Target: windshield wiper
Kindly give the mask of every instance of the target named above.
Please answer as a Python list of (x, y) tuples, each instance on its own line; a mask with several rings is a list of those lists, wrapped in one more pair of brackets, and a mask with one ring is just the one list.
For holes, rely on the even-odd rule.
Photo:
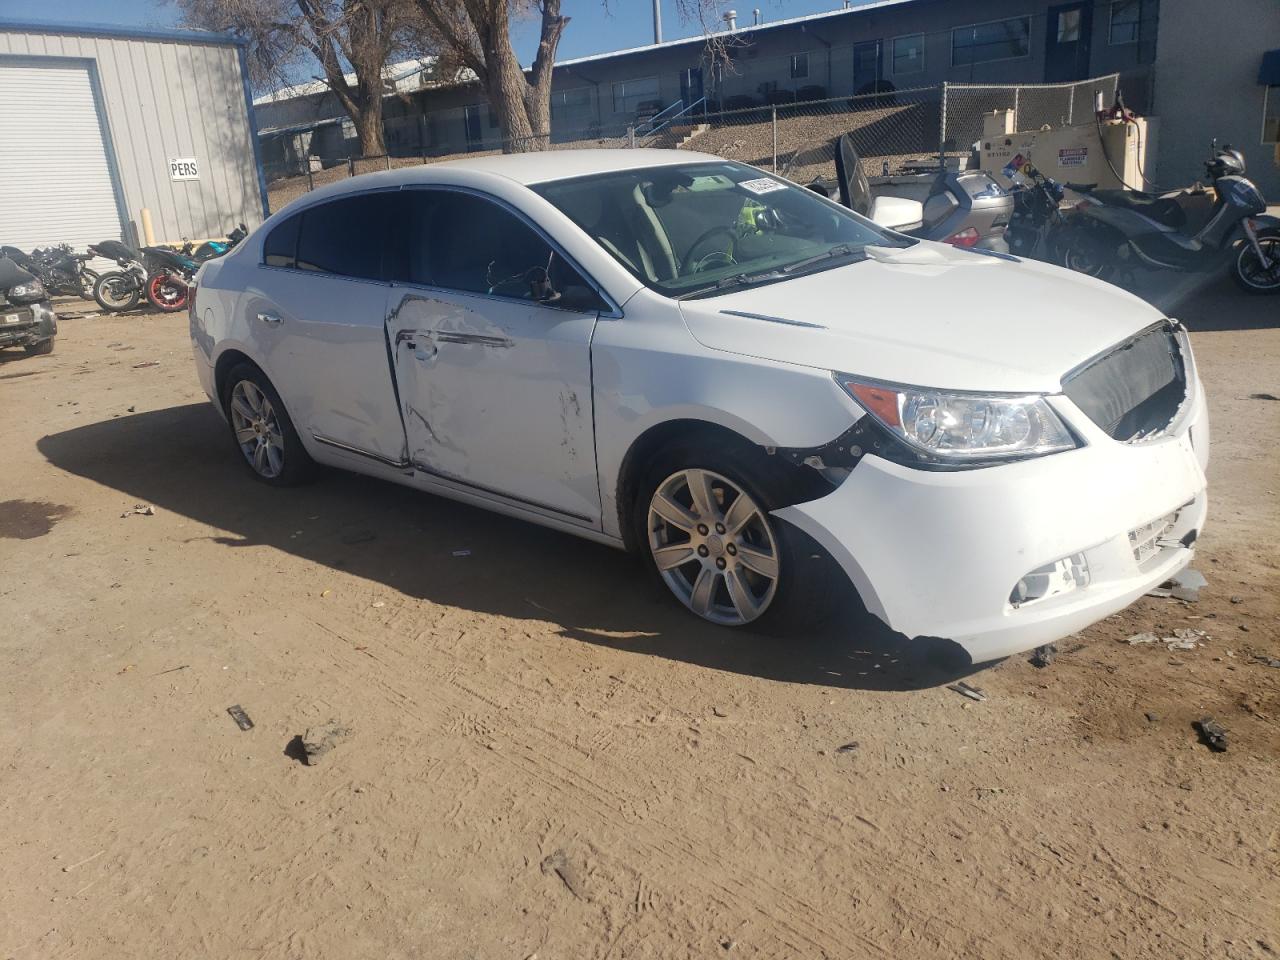
[(847, 243), (841, 243), (833, 246), (824, 253), (809, 257), (783, 267), (782, 272), (789, 275), (810, 266), (829, 260), (844, 257), (857, 257), (865, 260), (866, 254), (862, 249), (855, 249)]
[(748, 286), (758, 282), (779, 278), (785, 275), (783, 271), (776, 269), (771, 269), (754, 274), (742, 273), (723, 278), (710, 285), (694, 289), (678, 295), (673, 299), (680, 300), (689, 299), (715, 292), (731, 287)]

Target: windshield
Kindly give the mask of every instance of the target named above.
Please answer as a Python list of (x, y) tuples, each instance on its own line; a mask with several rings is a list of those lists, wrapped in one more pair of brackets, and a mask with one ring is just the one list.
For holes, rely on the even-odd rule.
[(839, 265), (861, 258), (866, 245), (905, 247), (916, 241), (888, 232), (803, 188), (745, 165), (723, 162), (643, 168), (535, 185), (534, 189), (590, 235), (641, 282), (671, 297), (704, 296)]

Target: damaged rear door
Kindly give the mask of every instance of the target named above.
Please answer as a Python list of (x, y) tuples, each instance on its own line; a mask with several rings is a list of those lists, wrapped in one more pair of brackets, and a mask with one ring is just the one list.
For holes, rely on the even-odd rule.
[(591, 406), (591, 340), (599, 314), (594, 301), (574, 291), (584, 282), (550, 243), (515, 212), (484, 196), (451, 188), (410, 188), (403, 191), (400, 281), (392, 288), (387, 336), (404, 424), (409, 461), (427, 480), (502, 499), (580, 525), (599, 527), (600, 514)]

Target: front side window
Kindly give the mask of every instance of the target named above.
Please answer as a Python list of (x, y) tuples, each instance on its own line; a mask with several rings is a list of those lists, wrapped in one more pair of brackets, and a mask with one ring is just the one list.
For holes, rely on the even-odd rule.
[(523, 220), (496, 203), (478, 195), (458, 191), (414, 189), (403, 194), (409, 227), (407, 263), (398, 269), (399, 276), (411, 283), (464, 292), (538, 301), (554, 306), (567, 294), (576, 294), (580, 302), (583, 292), (590, 289), (579, 273), (540, 235)]
[(924, 68), (924, 47), (922, 34), (917, 34), (895, 38), (892, 42), (892, 68), (895, 75), (908, 74), (922, 72)]
[(382, 253), (387, 215), (395, 197), (394, 193), (383, 192), (346, 197), (317, 205), (304, 211), (297, 249), (297, 268), (359, 279), (382, 280)]
[(801, 187), (735, 162), (685, 164), (623, 171), (537, 185), (532, 188), (559, 209), (644, 284), (671, 297), (708, 295), (759, 282), (771, 282), (861, 259), (867, 246), (908, 246), (916, 241), (892, 234)]
[(296, 214), (277, 226), (268, 234), (263, 247), (263, 263), (267, 266), (289, 268), (295, 268), (298, 239), (302, 214)]
[(807, 52), (800, 54), (794, 54), (790, 56), (790, 77), (793, 79), (804, 79), (809, 77), (809, 60)]
[(613, 82), (612, 87), (614, 113), (635, 114), (642, 104), (659, 99), (660, 95), (658, 79), (653, 77)]
[(1017, 17), (1009, 19), (956, 28), (952, 32), (952, 66), (961, 66), (1029, 56), (1031, 17)]

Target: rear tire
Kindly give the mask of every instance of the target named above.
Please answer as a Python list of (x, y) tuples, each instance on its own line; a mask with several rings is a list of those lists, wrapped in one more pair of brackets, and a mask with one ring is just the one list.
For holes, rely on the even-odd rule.
[(189, 288), (185, 283), (165, 273), (159, 273), (147, 278), (145, 290), (147, 300), (158, 310), (168, 313), (178, 312), (186, 308), (189, 295)]
[[(631, 516), (633, 540), (651, 574), (663, 590), (697, 617), (720, 626), (789, 634), (819, 626), (829, 612), (833, 561), (805, 533), (770, 515), (771, 510), (816, 496), (812, 488), (800, 491), (796, 468), (743, 441), (728, 443), (720, 433), (679, 438), (663, 447), (651, 459), (637, 488)], [(706, 496), (693, 492), (700, 477), (706, 480)]]
[(258, 481), (274, 486), (292, 486), (307, 482), (315, 476), (317, 466), (303, 446), (290, 417), (277, 391), (263, 372), (251, 363), (240, 363), (229, 372), (223, 385), (222, 402), (236, 447), (245, 466)]
[(1269, 271), (1264, 270), (1251, 244), (1247, 241), (1241, 244), (1231, 265), (1231, 274), (1233, 279), (1240, 288), (1253, 295), (1264, 295), (1280, 293), (1280, 231), (1270, 231), (1258, 233), (1259, 245), (1273, 262)]
[(132, 309), (136, 306), (141, 296), (141, 292), (134, 277), (120, 271), (113, 271), (100, 276), (94, 285), (93, 298), (103, 310), (110, 312), (120, 312)]

